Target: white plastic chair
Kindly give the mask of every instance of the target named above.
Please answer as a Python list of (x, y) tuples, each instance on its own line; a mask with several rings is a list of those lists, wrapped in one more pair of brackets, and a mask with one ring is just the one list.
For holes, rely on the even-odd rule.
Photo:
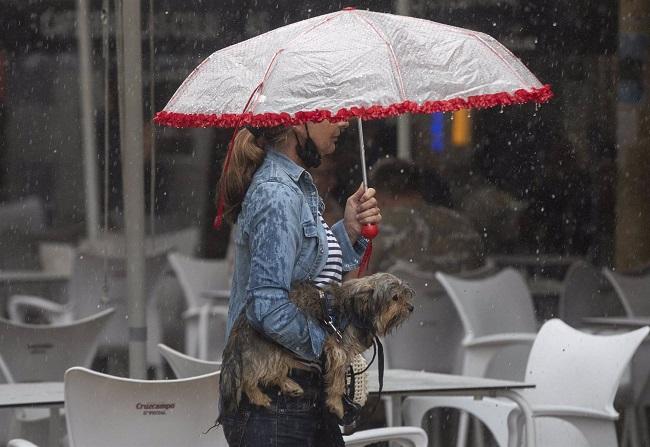
[[(90, 366), (97, 350), (99, 334), (108, 323), (114, 312), (111, 308), (89, 317), (61, 325), (31, 325), (0, 319), (0, 349), (4, 362), (0, 362), (0, 368), (8, 383), (28, 382), (62, 381), (66, 370), (73, 366)], [(15, 411), (11, 431), (14, 435), (27, 436), (34, 440), (48, 440), (50, 428), (49, 418), (53, 414), (47, 409), (20, 409)]]
[(614, 271), (608, 268), (603, 268), (602, 272), (605, 277), (611, 284), (616, 292), (622, 303), (628, 316), (650, 316), (650, 274), (636, 276), (622, 274)]
[[(444, 288), (454, 304), (460, 317), (464, 332), (462, 344), (462, 374), (471, 376), (518, 380), (523, 379), (527, 356), (536, 334), (537, 326), (530, 293), (523, 276), (512, 268), (507, 268), (493, 275), (480, 278), (465, 279), (439, 272), (435, 276)], [(465, 446), (469, 418), (466, 414), (461, 414), (457, 446)]]
[[(614, 421), (619, 417), (613, 406), (614, 397), (624, 370), (638, 347), (650, 330), (646, 327), (627, 333), (616, 335), (594, 335), (575, 330), (558, 319), (547, 321), (540, 331), (532, 348), (526, 370), (526, 382), (535, 384), (537, 388), (520, 390), (520, 394), (530, 405), (534, 415), (538, 447), (568, 446), (613, 447), (618, 445)], [(449, 407), (462, 409), (481, 419), (493, 434), (500, 446), (514, 446), (521, 437), (519, 409), (513, 404), (504, 400), (487, 398), (480, 400), (462, 397), (410, 397), (404, 403), (405, 421), (409, 424), (418, 425), (427, 411), (436, 407)]]
[(344, 436), (344, 442), (347, 447), (362, 447), (371, 444), (388, 441), (393, 442), (404, 447), (426, 447), (428, 444), (427, 434), (419, 427), (390, 427), (386, 428), (371, 429), (360, 431), (348, 436)]
[(563, 289), (559, 301), (559, 318), (574, 327), (580, 327), (584, 325), (582, 319), (586, 317), (603, 317), (625, 315), (625, 309), (621, 301), (616, 295), (605, 277), (598, 268), (584, 261), (578, 261), (571, 264), (563, 281)]
[(74, 321), (73, 314), (69, 306), (36, 296), (30, 295), (16, 294), (8, 298), (7, 305), (7, 312), (10, 320), (16, 322), (26, 322), (30, 312), (37, 312), (41, 317), (45, 324), (65, 324)]
[(69, 367), (79, 365), (90, 365), (97, 350), (99, 334), (108, 323), (113, 315), (113, 309), (107, 309), (89, 317), (69, 323), (60, 325), (33, 325), (14, 322), (0, 318), (0, 351), (10, 372), (8, 382), (25, 382), (62, 381), (64, 373)]
[(463, 337), (463, 328), (456, 308), (434, 275), (435, 274), (418, 270), (411, 264), (399, 262), (387, 270), (406, 282), (414, 289), (417, 298), (414, 302), (415, 309), (411, 317), (392, 333), (384, 338), (387, 362), (386, 367), (446, 373), (458, 372), (461, 364), (460, 348)]
[[(229, 260), (213, 260), (201, 259), (176, 253), (169, 253), (168, 260), (181, 286), (187, 304), (187, 308), (183, 315), (185, 322), (185, 354), (205, 360), (209, 358), (220, 358), (225, 342), (225, 324), (227, 320), (227, 301), (220, 305), (214, 305), (214, 300), (207, 297), (203, 294), (218, 290), (226, 290), (230, 289), (231, 273), (231, 265)], [(208, 330), (211, 323), (216, 323), (219, 327)], [(217, 335), (216, 339), (210, 339), (210, 334)]]
[[(462, 373), (466, 375), (522, 380), (527, 351), (534, 340), (537, 328), (531, 296), (523, 277), (513, 269), (507, 268), (494, 275), (478, 279), (463, 279), (439, 272), (435, 276), (442, 285), (455, 305), (461, 320), (464, 332)], [(508, 359), (501, 370), (498, 365), (491, 365), (498, 354), (510, 347), (524, 347), (523, 351), (519, 350), (517, 354)]]
[(38, 231), (42, 231), (45, 227), (45, 222), (46, 218), (45, 207), (42, 199), (36, 195), (32, 195), (15, 201), (0, 203), (0, 232), (15, 230), (17, 229), (23, 232), (29, 233)]
[(163, 358), (167, 361), (177, 378), (185, 378), (194, 377), (218, 371), (221, 369), (221, 362), (209, 361), (201, 360), (187, 355), (173, 349), (163, 344), (158, 344), (158, 348)]
[[(632, 365), (632, 383), (633, 403), (625, 408), (625, 441), (629, 439), (633, 446), (650, 445), (650, 435), (647, 420), (646, 407), (650, 406), (650, 345), (647, 341), (641, 347)], [(602, 273), (612, 286), (628, 317), (645, 317), (650, 316), (650, 274), (632, 275), (622, 274), (607, 268), (603, 268)]]
[[(65, 375), (65, 394), (68, 435), (71, 447), (114, 447), (118, 446), (165, 447), (191, 446), (196, 447), (227, 447), (222, 429), (216, 427), (204, 434), (213, 425), (218, 415), (218, 397), (219, 372), (186, 379), (154, 381), (138, 380), (107, 375), (82, 368), (70, 368)], [(15, 440), (8, 445), (15, 447), (28, 445)]]

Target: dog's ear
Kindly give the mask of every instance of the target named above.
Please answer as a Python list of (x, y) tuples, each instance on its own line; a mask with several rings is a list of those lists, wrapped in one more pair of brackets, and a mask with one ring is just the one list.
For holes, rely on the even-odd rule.
[(366, 278), (362, 278), (349, 280), (344, 283), (345, 293), (348, 298), (348, 311), (352, 312), (358, 317), (366, 317), (374, 313), (370, 307), (372, 300), (371, 300), (374, 289), (374, 283)]

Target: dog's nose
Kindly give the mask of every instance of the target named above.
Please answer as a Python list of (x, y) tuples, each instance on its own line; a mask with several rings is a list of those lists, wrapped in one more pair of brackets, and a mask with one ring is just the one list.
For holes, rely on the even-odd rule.
[(414, 306), (410, 304), (409, 304), (407, 308), (408, 308), (409, 312), (413, 312), (414, 308)]

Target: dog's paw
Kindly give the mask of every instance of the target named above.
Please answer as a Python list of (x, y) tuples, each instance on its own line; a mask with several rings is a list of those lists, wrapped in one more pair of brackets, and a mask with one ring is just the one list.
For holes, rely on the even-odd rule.
[(249, 401), (254, 405), (255, 405), (268, 408), (271, 404), (271, 398), (267, 395), (261, 392), (256, 394), (253, 397), (249, 396)]
[(301, 386), (292, 380), (285, 380), (281, 385), (281, 389), (283, 394), (293, 397), (299, 397), (303, 395), (304, 391)]
[(329, 411), (334, 414), (340, 419), (342, 419), (344, 414), (344, 409), (342, 401), (340, 397), (338, 399), (328, 398), (326, 402), (326, 405)]

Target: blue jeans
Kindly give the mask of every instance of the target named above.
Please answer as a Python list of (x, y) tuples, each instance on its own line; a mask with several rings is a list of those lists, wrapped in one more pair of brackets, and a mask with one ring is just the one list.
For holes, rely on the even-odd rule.
[(269, 408), (252, 405), (243, 393), (237, 416), (231, 417), (223, 417), (221, 422), (229, 447), (343, 447), (344, 443), (336, 417), (324, 407), (322, 375), (294, 370), (289, 373), (291, 378), (301, 385), (304, 391), (303, 396), (297, 398), (282, 395), (277, 387), (271, 387), (263, 390), (273, 399)]

